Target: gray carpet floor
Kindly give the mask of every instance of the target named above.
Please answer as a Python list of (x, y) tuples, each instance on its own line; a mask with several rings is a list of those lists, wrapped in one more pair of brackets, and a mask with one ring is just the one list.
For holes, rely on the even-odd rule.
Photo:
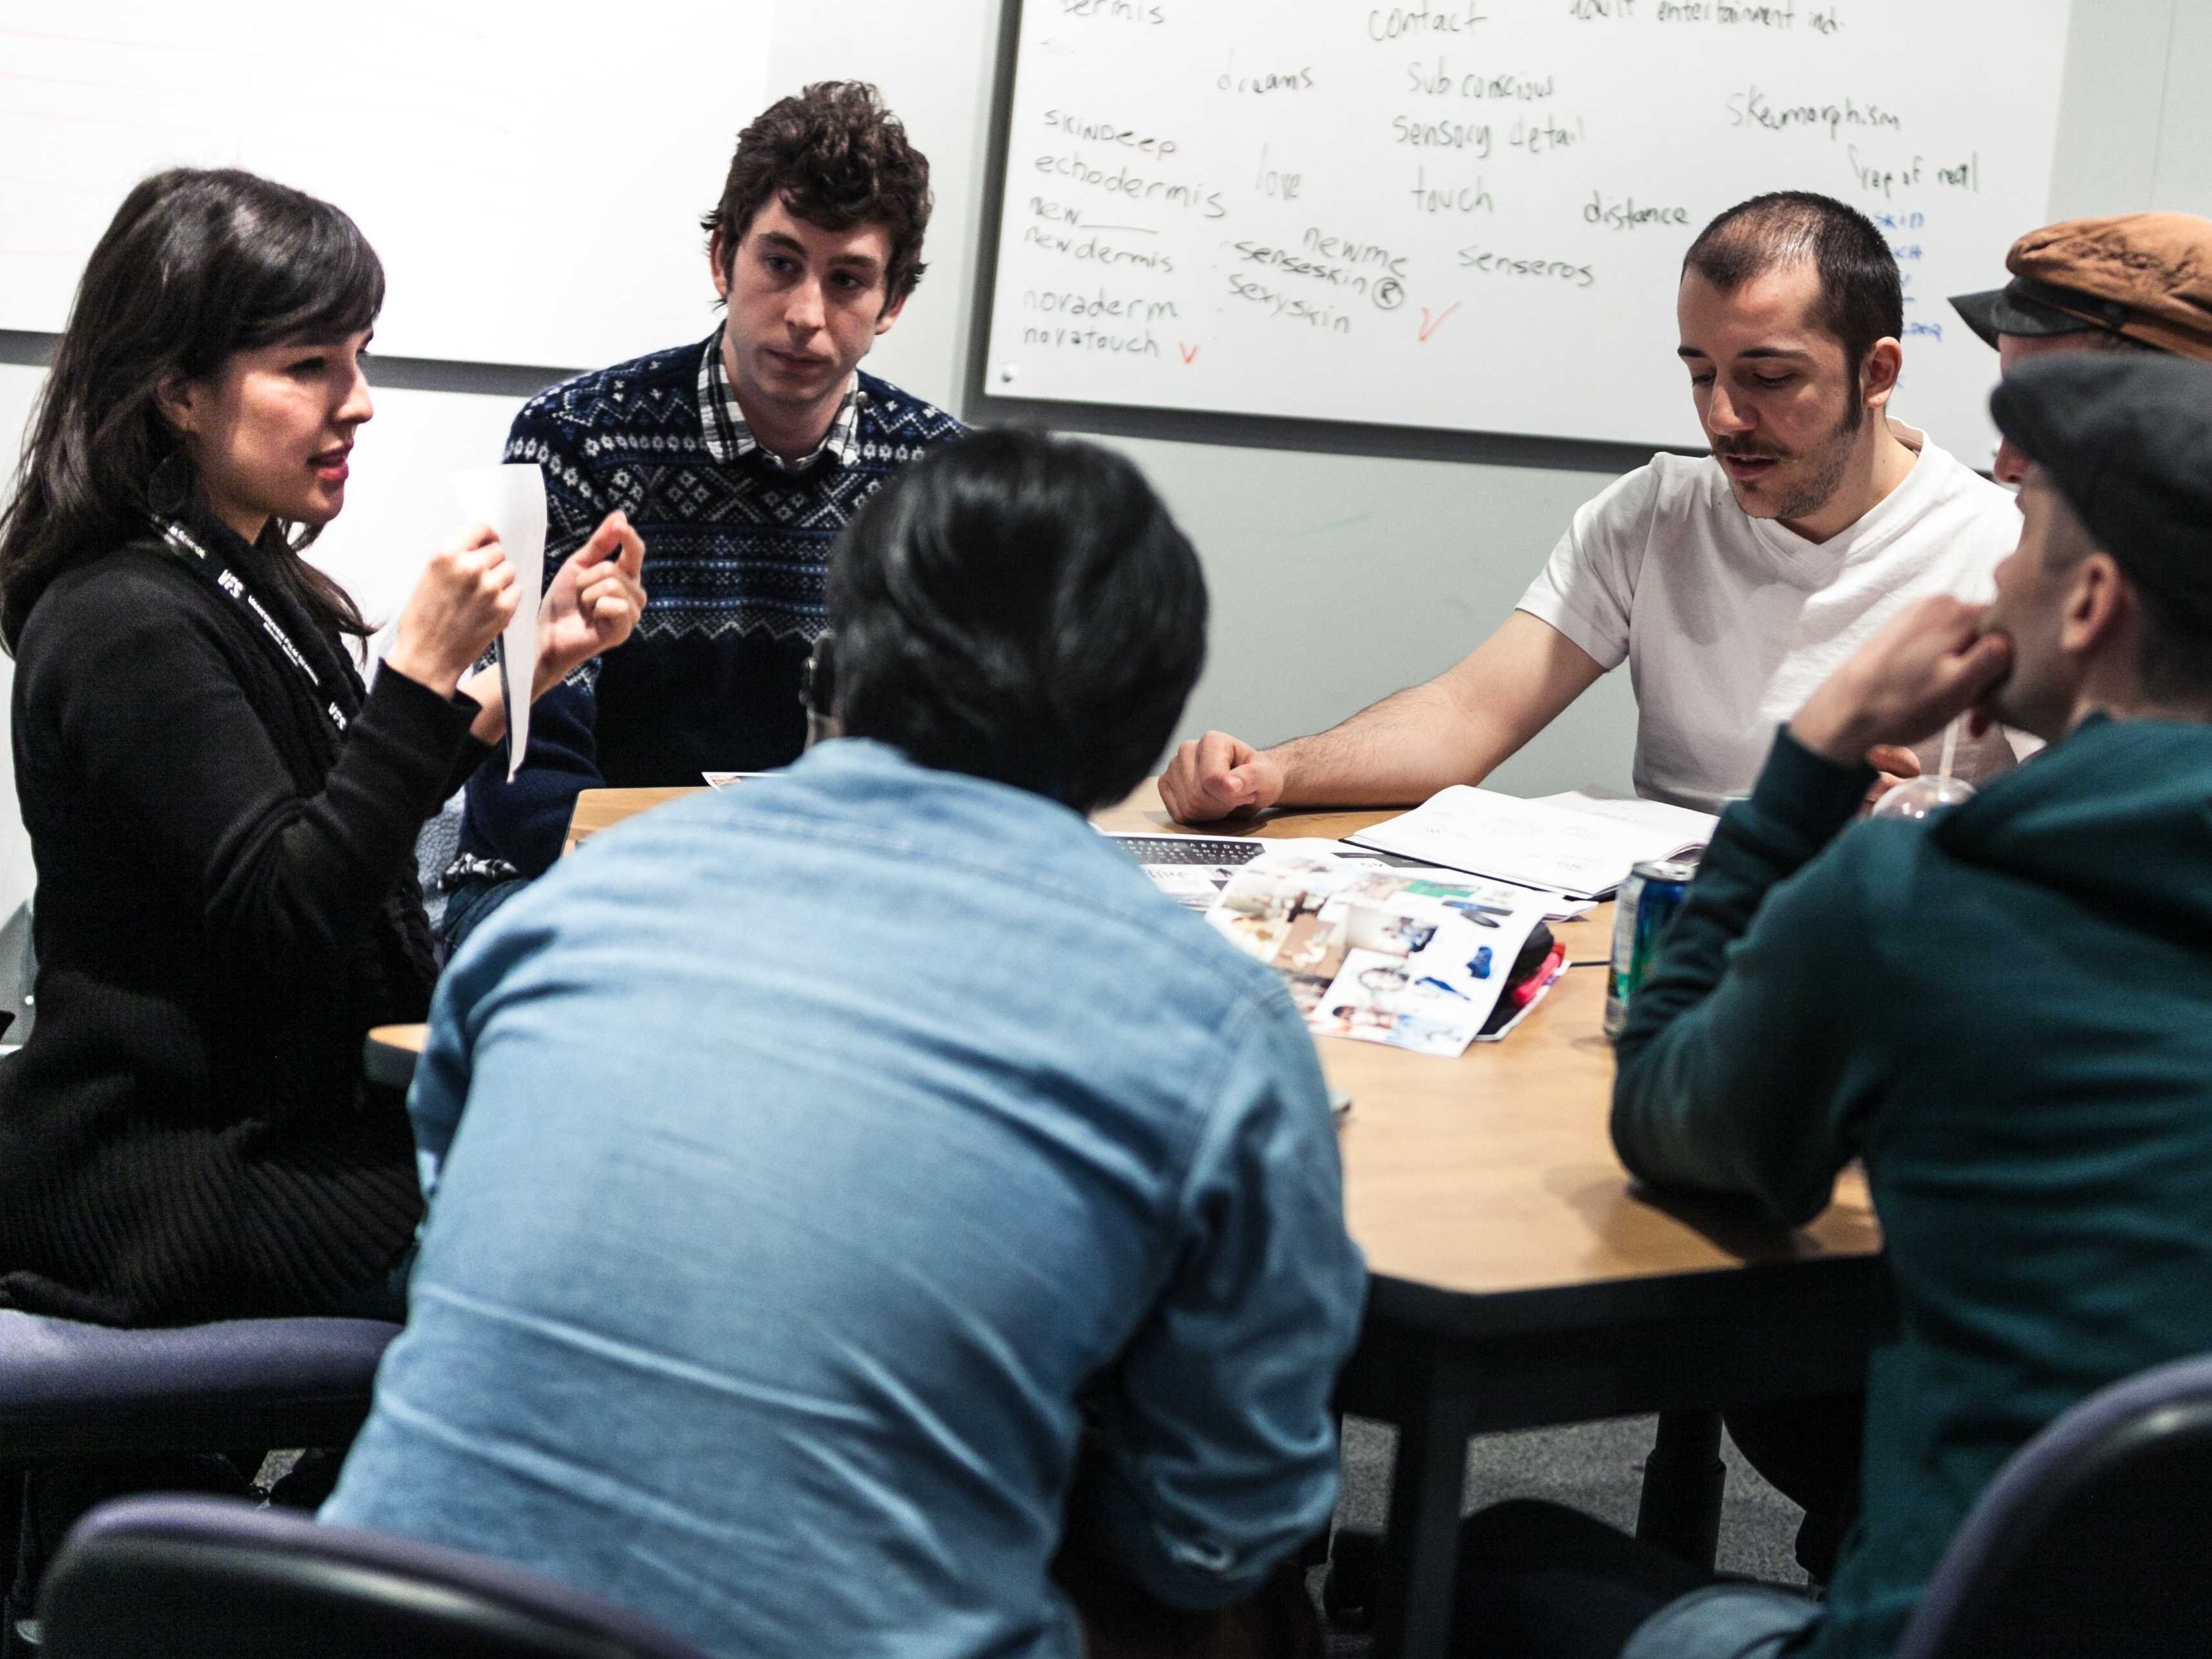
[[(1632, 1531), (1641, 1487), (1642, 1465), (1654, 1438), (1654, 1419), (1636, 1418), (1534, 1431), (1479, 1437), (1470, 1443), (1468, 1467), (1468, 1510), (1511, 1498), (1541, 1498), (1569, 1505)], [(1729, 1468), (1717, 1565), (1721, 1571), (1792, 1585), (1805, 1582), (1793, 1550), (1801, 1511), (1752, 1470), (1724, 1438), (1722, 1455)], [(1346, 1420), (1340, 1523), (1379, 1530), (1386, 1516), (1395, 1431), (1386, 1425), (1355, 1418)]]
[[(1470, 1442), (1467, 1469), (1467, 1511), (1511, 1498), (1539, 1498), (1566, 1504), (1632, 1532), (1640, 1497), (1643, 1463), (1653, 1443), (1656, 1420), (1645, 1416), (1557, 1429), (1480, 1437)], [(1724, 1437), (1721, 1453), (1728, 1471), (1716, 1565), (1722, 1571), (1793, 1586), (1806, 1582), (1793, 1553), (1800, 1510), (1751, 1469)], [(1387, 1515), (1395, 1431), (1384, 1425), (1354, 1418), (1346, 1419), (1343, 1445), (1343, 1487), (1337, 1516), (1340, 1525), (1380, 1531)], [(1330, 1632), (1330, 1659), (1363, 1659), (1371, 1644), (1365, 1633)], [(1318, 1598), (1322, 1574), (1317, 1569), (1309, 1585)]]

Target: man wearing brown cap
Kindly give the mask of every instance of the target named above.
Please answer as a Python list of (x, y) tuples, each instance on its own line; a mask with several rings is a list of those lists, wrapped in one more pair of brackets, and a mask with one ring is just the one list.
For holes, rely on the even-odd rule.
[[(2003, 374), (2038, 356), (2073, 350), (2146, 351), (2212, 360), (2212, 220), (2183, 213), (2144, 213), (2069, 221), (2030, 232), (2014, 243), (2005, 262), (2014, 279), (2004, 288), (1953, 297), (1951, 305), (1978, 336), (1997, 350)], [(2008, 440), (1998, 449), (1993, 470), (1999, 482), (2018, 486), (2027, 465), (2025, 455)]]
[[(1725, 815), (1621, 1036), (1612, 1128), (1623, 1163), (1651, 1186), (1740, 1196), (1776, 1221), (1801, 1224), (1825, 1206), (1838, 1170), (1862, 1157), (1885, 1233), (1896, 1308), (1870, 1358), (1863, 1516), (1822, 1605), (1765, 1586), (1717, 1583), (1566, 1510), (1521, 1503), (1470, 1521), (1461, 1608), (1468, 1652), (1659, 1659), (1823, 1659), (1893, 1653), (1943, 1549), (2006, 1459), (2062, 1412), (2100, 1388), (2212, 1343), (2212, 366), (2166, 357), (2073, 355), (2022, 366), (1992, 398), (1999, 427), (2026, 459), (2021, 540), (1987, 611), (1939, 597), (1902, 614), (1825, 683), (1778, 737), (1753, 796)], [(1926, 823), (1849, 823), (1866, 782), (1869, 745), (1917, 740), (1968, 708), (2048, 739), (2045, 755)]]

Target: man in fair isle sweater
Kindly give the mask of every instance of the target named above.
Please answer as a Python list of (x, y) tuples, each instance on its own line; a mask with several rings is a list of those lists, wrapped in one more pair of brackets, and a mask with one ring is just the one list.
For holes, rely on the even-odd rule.
[(924, 270), (921, 254), (931, 204), (927, 165), (869, 85), (826, 82), (775, 103), (740, 134), (720, 204), (704, 219), (713, 281), (727, 313), (714, 337), (572, 380), (532, 398), (513, 423), (505, 459), (543, 466), (549, 501), (548, 578), (609, 511), (620, 506), (645, 539), (647, 605), (632, 640), (538, 702), (523, 769), (511, 783), (501, 754), (471, 778), (443, 929), (448, 949), (556, 857), (577, 793), (594, 787), (697, 784), (704, 769), (763, 769), (788, 763), (803, 748), (800, 672), (824, 625), (823, 585), (830, 545), (866, 500), (904, 464), (965, 431), (954, 416), (858, 368), (859, 361), (896, 320)]

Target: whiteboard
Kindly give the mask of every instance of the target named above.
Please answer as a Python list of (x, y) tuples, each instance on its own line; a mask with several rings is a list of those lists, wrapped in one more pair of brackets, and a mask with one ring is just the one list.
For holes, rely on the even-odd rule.
[(671, 0), (614, 9), (576, 0), (384, 0), (377, 5), (311, 6), (289, 1), (0, 0), (0, 329), (59, 331), (87, 257), (133, 182), (168, 165), (241, 166), (333, 201), (356, 219), (386, 263), (389, 290), (377, 348), (399, 356), (546, 366), (598, 366), (708, 332), (713, 295), (698, 219), (716, 203), (737, 132), (763, 106), (770, 0)]
[(980, 390), (988, 397), (1701, 447), (1673, 314), (1682, 253), (1712, 216), (1760, 191), (1795, 187), (1838, 197), (1874, 216), (1899, 261), (1905, 294), (1905, 373), (1892, 410), (1972, 465), (1986, 465), (1996, 440), (1985, 410), (1996, 357), (1955, 316), (1945, 296), (2000, 285), (2010, 241), (2046, 219), (2069, 0), (1442, 0), (1398, 6), (1311, 0), (1012, 0), (1012, 70), (1000, 106), (1004, 167)]

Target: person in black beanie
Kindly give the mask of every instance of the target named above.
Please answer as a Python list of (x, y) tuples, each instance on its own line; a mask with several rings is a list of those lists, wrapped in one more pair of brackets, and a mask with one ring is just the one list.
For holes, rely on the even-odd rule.
[[(2013, 243), (2005, 260), (2011, 279), (2005, 287), (1953, 296), (1948, 302), (1962, 320), (1996, 352), (2003, 375), (2041, 357), (2075, 354), (2166, 354), (2212, 362), (2212, 219), (2177, 212), (2144, 212), (2068, 221), (2029, 231)], [(1857, 1512), (1863, 1395), (1853, 1392), (1735, 1407), (1724, 1414), (1729, 1434), (1747, 1462), (1805, 1512), (1796, 1541), (1797, 1561), (1819, 1582), (1828, 1578)], [(2017, 489), (2031, 463), (2018, 443), (2008, 437), (1996, 449), (1990, 468), (1995, 481)]]
[[(1885, 1235), (1897, 1312), (1869, 1359), (1862, 1513), (1822, 1604), (1771, 1586), (1722, 1583), (1568, 1510), (1528, 1503), (1497, 1506), (1467, 1523), (1460, 1610), (1464, 1653), (1639, 1659), (1869, 1659), (1893, 1651), (1946, 1546), (2006, 1459), (2060, 1413), (2102, 1387), (2212, 1344), (2212, 365), (2178, 358), (2075, 353), (2021, 364), (1991, 399), (1999, 427), (2027, 458), (2021, 535), (1987, 611), (1937, 598), (1900, 617), (1820, 687), (1779, 735), (1753, 795), (1726, 813), (1622, 1033), (1612, 1129), (1623, 1164), (1649, 1185), (1737, 1196), (1777, 1222), (1800, 1224), (1824, 1208), (1842, 1165), (1861, 1157)], [(2045, 738), (2045, 753), (1926, 821), (1851, 822), (1867, 783), (1869, 744), (1922, 739), (1966, 710)]]

